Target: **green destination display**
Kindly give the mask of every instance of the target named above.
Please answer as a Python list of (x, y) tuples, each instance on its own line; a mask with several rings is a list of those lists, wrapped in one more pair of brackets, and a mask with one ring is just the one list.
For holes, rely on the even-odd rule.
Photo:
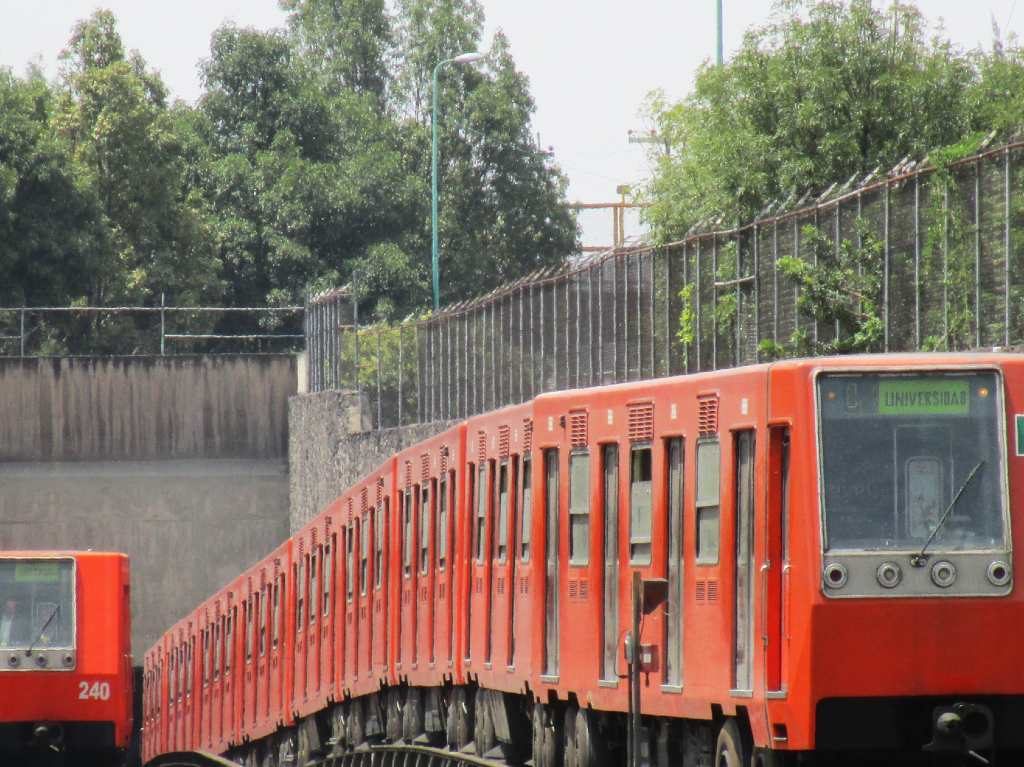
[(969, 413), (970, 399), (970, 389), (968, 381), (961, 381), (926, 378), (924, 379), (884, 379), (879, 382), (878, 413), (886, 415), (965, 415)]
[(54, 561), (26, 561), (15, 563), (15, 582), (26, 583), (55, 583), (60, 581), (59, 563)]

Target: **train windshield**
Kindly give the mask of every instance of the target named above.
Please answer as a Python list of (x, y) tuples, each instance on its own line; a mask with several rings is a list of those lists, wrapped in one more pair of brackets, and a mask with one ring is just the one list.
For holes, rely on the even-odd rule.
[(1003, 548), (1005, 540), (1000, 382), (995, 372), (947, 372), (928, 374), (831, 374), (818, 377), (822, 497), (825, 528), (825, 550), (918, 550), (930, 540), (929, 550), (970, 550)]
[(74, 641), (74, 561), (69, 559), (0, 559), (0, 649), (13, 647), (41, 649), (72, 648)]

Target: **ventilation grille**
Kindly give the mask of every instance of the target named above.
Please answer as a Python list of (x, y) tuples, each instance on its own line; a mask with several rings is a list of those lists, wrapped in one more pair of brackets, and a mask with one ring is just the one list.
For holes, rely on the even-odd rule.
[(510, 426), (504, 425), (499, 427), (499, 457), (504, 459), (509, 457), (510, 449)]
[(486, 433), (483, 431), (478, 431), (478, 460), (483, 462), (487, 457), (487, 444)]
[(699, 603), (714, 603), (718, 601), (719, 593), (719, 581), (710, 579), (708, 580), (698, 580), (696, 583), (696, 601)]
[(429, 454), (423, 454), (421, 457), (421, 481), (425, 483), (430, 479), (430, 458)]
[(405, 461), (405, 488), (411, 487), (412, 483), (412, 469), (410, 461)]
[(698, 429), (700, 436), (712, 436), (718, 434), (718, 416), (719, 400), (717, 395), (707, 395), (698, 398)]
[(571, 444), (573, 448), (586, 448), (588, 444), (588, 416), (586, 412), (580, 411), (576, 412), (570, 412), (569, 417), (570, 432)]
[(449, 460), (449, 451), (447, 447), (443, 447), (441, 451), (440, 460), (440, 471), (442, 475), (446, 474), (448, 470)]
[(522, 446), (524, 452), (529, 452), (532, 448), (532, 436), (533, 424), (531, 419), (524, 419), (523, 424), (523, 433)]
[(650, 441), (653, 437), (654, 408), (653, 403), (644, 403), (630, 406), (628, 412), (628, 420), (629, 440), (634, 441)]

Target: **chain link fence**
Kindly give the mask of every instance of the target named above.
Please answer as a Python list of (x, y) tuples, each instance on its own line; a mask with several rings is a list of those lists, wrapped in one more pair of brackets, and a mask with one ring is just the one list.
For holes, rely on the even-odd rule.
[[(447, 308), (426, 318), (394, 325), (361, 325), (350, 289), (336, 289), (309, 298), (305, 317), (310, 391), (355, 387), (365, 393), (378, 428), (460, 418), (526, 400), (544, 392), (703, 371), (763, 361), (799, 336), (817, 348), (838, 338), (838, 323), (821, 321), (800, 304), (800, 289), (778, 266), (784, 256), (811, 262), (836, 257), (843, 244), (859, 248), (871, 237), (881, 250), (880, 290), (872, 299), (880, 309), (883, 332), (871, 352), (1005, 347), (1024, 344), (1024, 176), (1020, 171), (1024, 142), (983, 152), (940, 169), (906, 162), (885, 173), (853, 178), (814, 198), (809, 195), (770, 206), (757, 220), (732, 229), (696, 231), (679, 242), (570, 259), (564, 267), (537, 272), (489, 294)], [(830, 240), (833, 254), (808, 246), (808, 237)]]

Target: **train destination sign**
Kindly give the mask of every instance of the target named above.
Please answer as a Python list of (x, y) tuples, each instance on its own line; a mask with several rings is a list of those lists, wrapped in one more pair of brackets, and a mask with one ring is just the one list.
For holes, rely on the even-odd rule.
[(926, 379), (884, 379), (879, 381), (878, 398), (878, 413), (885, 415), (969, 415), (970, 396), (969, 383), (965, 381), (947, 380), (928, 378)]
[(59, 563), (55, 561), (17, 561), (15, 565), (15, 582), (24, 583), (56, 583), (60, 581), (60, 572)]

